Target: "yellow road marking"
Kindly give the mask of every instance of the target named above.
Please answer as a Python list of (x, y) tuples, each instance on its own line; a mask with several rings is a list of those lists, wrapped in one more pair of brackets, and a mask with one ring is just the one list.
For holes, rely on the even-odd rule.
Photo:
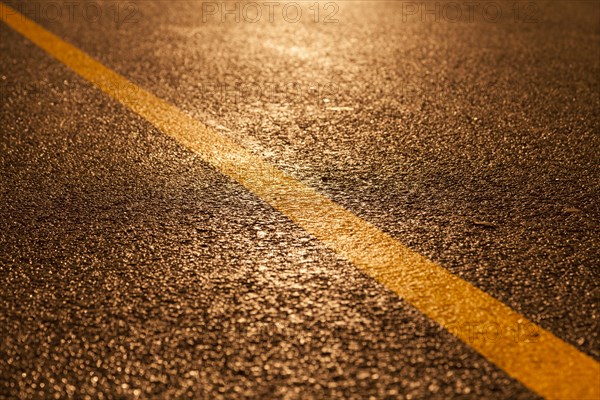
[[(4, 22), (93, 84), (199, 155), (226, 175), (230, 176), (358, 267), (390, 289), (512, 376), (540, 395), (552, 399), (600, 399), (600, 364), (487, 294), (403, 245), (392, 237), (248, 151), (228, 138), (222, 136), (172, 105), (156, 97), (95, 60), (88, 55), (4, 4), (0, 3), (0, 16)], [(473, 333), (474, 324), (487, 327), (484, 335)], [(502, 331), (496, 336), (496, 327)]]

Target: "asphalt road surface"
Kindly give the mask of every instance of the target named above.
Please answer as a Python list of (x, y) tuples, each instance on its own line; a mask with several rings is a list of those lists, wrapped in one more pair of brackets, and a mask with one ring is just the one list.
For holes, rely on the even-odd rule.
[[(0, 26), (0, 398), (455, 399), (597, 398), (599, 392), (600, 130), (600, 3), (591, 1), (471, 2), (338, 1), (334, 2), (208, 2), (192, 1), (4, 2)], [(399, 282), (393, 274), (413, 268), (410, 260), (385, 267), (368, 249), (377, 248), (379, 238), (430, 261), (431, 277), (406, 274)], [(201, 152), (219, 140), (244, 149), (249, 164), (235, 170)], [(252, 164), (273, 166), (285, 175), (286, 202), (270, 195)], [(49, 50), (34, 40), (39, 31), (18, 31), (32, 21), (76, 48)], [(556, 367), (560, 376), (581, 366), (590, 373), (557, 392), (545, 371)], [(377, 230), (376, 236), (340, 235), (336, 224), (347, 216)], [(500, 336), (521, 329), (506, 322), (513, 311), (528, 326), (515, 345), (525, 356), (515, 356)], [(506, 305), (493, 322), (459, 310), (463, 301), (483, 310)], [(181, 139), (188, 119), (205, 124), (208, 137), (192, 129), (189, 143)], [(107, 69), (76, 64), (86, 53)], [(550, 367), (527, 349), (565, 362)], [(127, 79), (101, 84), (110, 70)], [(314, 200), (292, 200), (309, 187)], [(556, 338), (554, 350), (545, 337)]]

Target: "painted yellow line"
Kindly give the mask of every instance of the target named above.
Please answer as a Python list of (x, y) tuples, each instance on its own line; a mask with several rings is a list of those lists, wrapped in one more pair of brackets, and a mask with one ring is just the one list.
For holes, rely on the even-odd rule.
[[(196, 153), (224, 173), (237, 181), (358, 267), (390, 289), (512, 376), (540, 395), (552, 399), (600, 399), (600, 364), (487, 294), (403, 245), (398, 241), (235, 143), (192, 118), (174, 106), (156, 97), (98, 62), (83, 52), (7, 6), (0, 3), (0, 14), (3, 21), (104, 92), (111, 96)], [(486, 327), (484, 332), (476, 332), (478, 326)]]

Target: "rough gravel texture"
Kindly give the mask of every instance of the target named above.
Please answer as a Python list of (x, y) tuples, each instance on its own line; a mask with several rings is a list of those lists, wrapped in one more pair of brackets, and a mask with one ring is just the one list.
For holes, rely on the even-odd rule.
[[(86, 397), (307, 398), (528, 398), (537, 396), (307, 234), (269, 206), (84, 81), (9, 28), (0, 23), (0, 124), (0, 398)], [(111, 17), (92, 23), (81, 18), (39, 22), (139, 85), (169, 101), (300, 179), (598, 360), (599, 205), (600, 5), (590, 1), (535, 2), (537, 22), (515, 21), (508, 3), (501, 2), (505, 15), (494, 24), (478, 19), (463, 23), (402, 18), (402, 2), (339, 2), (338, 23), (326, 24), (303, 19), (294, 25), (276, 17), (275, 23), (202, 22), (201, 2), (135, 2), (136, 21), (116, 25)]]

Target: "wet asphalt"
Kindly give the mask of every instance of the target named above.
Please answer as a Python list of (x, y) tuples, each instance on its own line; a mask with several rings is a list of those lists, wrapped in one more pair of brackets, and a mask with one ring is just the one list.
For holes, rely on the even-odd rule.
[[(306, 1), (299, 22), (277, 12), (254, 23), (219, 15), (223, 3), (137, 1), (95, 4), (104, 12), (96, 21), (77, 10), (69, 17), (64, 4), (53, 2), (6, 3), (29, 8), (29, 16), (132, 81), (201, 120), (489, 294), (598, 361), (598, 311), (600, 111), (600, 4), (582, 1), (497, 2), (501, 17), (474, 12), (471, 20), (450, 22), (451, 14), (421, 15), (406, 7), (425, 3), (380, 1), (319, 3), (319, 17)], [(267, 204), (81, 78), (5, 25), (0, 23), (0, 124), (0, 398), (281, 398), (532, 399), (538, 396), (319, 242)], [(50, 5), (62, 8), (61, 18), (49, 12)]]

